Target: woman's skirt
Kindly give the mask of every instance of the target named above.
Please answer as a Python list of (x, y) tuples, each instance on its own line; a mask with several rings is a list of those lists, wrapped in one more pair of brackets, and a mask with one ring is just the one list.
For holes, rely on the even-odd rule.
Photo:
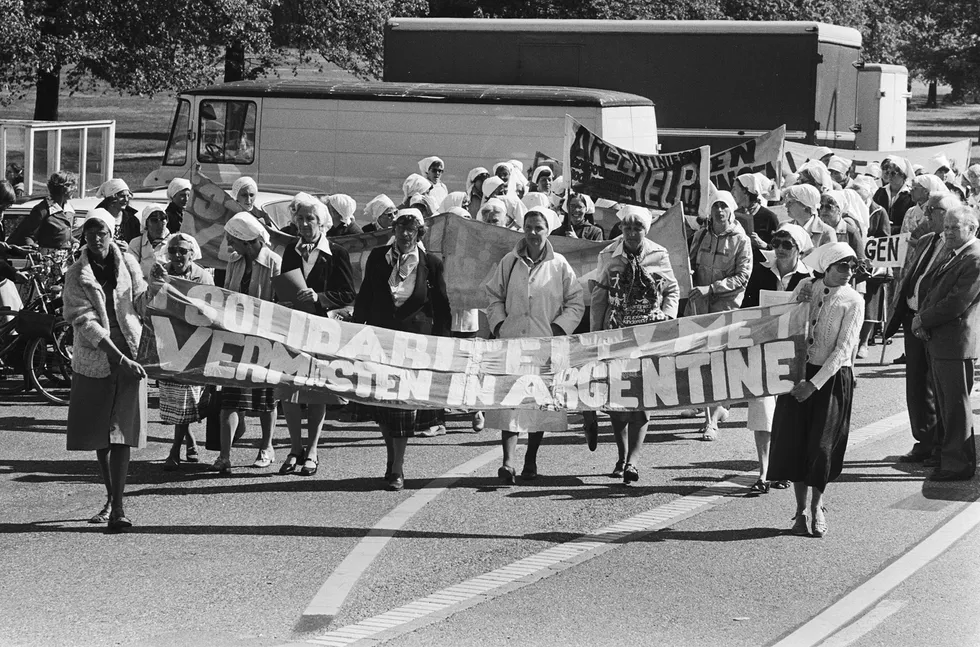
[(325, 390), (310, 391), (310, 390), (295, 389), (287, 387), (276, 387), (274, 390), (275, 397), (283, 403), (302, 405), (303, 404), (319, 404), (326, 405), (328, 409), (336, 409), (342, 407), (348, 403), (347, 399), (332, 392)]
[[(773, 481), (785, 480), (804, 483), (821, 491), (841, 474), (848, 437), (854, 384), (852, 367), (843, 367), (823, 385), (824, 386), (803, 402), (798, 402), (789, 393), (778, 397), (773, 421), (768, 473), (768, 478)], [(817, 373), (820, 367), (808, 364), (806, 368), (807, 380)]]
[(105, 449), (112, 445), (126, 445), (140, 449), (146, 446), (147, 412), (147, 380), (124, 375), (122, 370), (116, 368), (109, 377), (101, 378), (88, 377), (77, 372), (73, 373), (67, 424), (67, 450), (94, 450)]
[(391, 437), (413, 437), (415, 432), (427, 430), (431, 427), (442, 423), (444, 416), (443, 410), (427, 409), (418, 410), (402, 409), (372, 405), (361, 405), (357, 406), (359, 411), (370, 413), (372, 419), (380, 425), (384, 425), (388, 430)]
[(650, 420), (650, 412), (646, 410), (635, 410), (633, 411), (607, 412), (613, 424), (620, 426), (624, 426), (631, 423), (640, 424), (647, 424)]
[(554, 432), (567, 431), (567, 416), (566, 412), (542, 411), (530, 409), (526, 410), (495, 409), (485, 412), (485, 424), (487, 428), (517, 433)]
[(770, 396), (760, 398), (748, 401), (747, 412), (747, 428), (752, 431), (764, 431), (768, 432), (772, 430), (773, 419), (776, 405), (776, 397)]
[(222, 386), (221, 395), (221, 409), (226, 410), (235, 410), (243, 412), (251, 412), (260, 413), (274, 411), (276, 407), (276, 400), (273, 388), (258, 388), (252, 389)]
[(168, 424), (187, 424), (197, 422), (203, 419), (201, 408), (201, 402), (204, 386), (183, 384), (165, 380), (159, 380), (160, 416), (162, 422)]

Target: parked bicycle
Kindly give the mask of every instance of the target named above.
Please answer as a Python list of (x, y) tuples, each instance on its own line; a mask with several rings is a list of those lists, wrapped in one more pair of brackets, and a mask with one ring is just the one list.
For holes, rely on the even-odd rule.
[(0, 309), (0, 340), (0, 394), (9, 395), (33, 389), (50, 402), (57, 404), (67, 404), (71, 386), (72, 327), (61, 317), (61, 271), (55, 262), (35, 254), (29, 257), (28, 265), (22, 270), (29, 278), (26, 288), (24, 304), (21, 310)]

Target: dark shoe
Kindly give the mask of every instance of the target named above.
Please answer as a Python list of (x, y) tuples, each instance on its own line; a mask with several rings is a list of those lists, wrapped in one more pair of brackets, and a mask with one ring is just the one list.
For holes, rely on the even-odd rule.
[(186, 454), (186, 462), (192, 463), (196, 463), (200, 462), (199, 452), (196, 445), (187, 447)]
[(931, 457), (931, 451), (914, 450), (914, 449), (903, 455), (898, 458), (898, 462), (903, 463), (920, 463)]
[(302, 456), (297, 454), (289, 453), (284, 462), (279, 469), (279, 475), (285, 475), (295, 473), (297, 469), (297, 465)]
[(610, 473), (610, 477), (615, 479), (619, 479), (624, 477), (625, 461), (617, 461), (611, 474)]
[(636, 466), (630, 463), (626, 463), (624, 467), (623, 472), (623, 478), (624, 484), (629, 484), (629, 483), (638, 481), (639, 478), (638, 473)]
[(514, 485), (516, 482), (515, 476), (516, 472), (513, 467), (505, 466), (501, 466), (498, 470), (497, 475), (503, 485)]
[(404, 480), (402, 474), (391, 474), (388, 484), (386, 489), (390, 491), (399, 491), (403, 490), (404, 486)]
[(791, 534), (798, 536), (809, 536), (810, 532), (808, 526), (806, 514), (802, 513), (794, 517), (795, 522), (791, 530)]
[(922, 461), (923, 467), (931, 467), (935, 468), (940, 466), (941, 461), (939, 456), (934, 455), (929, 457)]
[(969, 480), (973, 478), (975, 470), (969, 467), (960, 471), (952, 471), (940, 469), (936, 470), (928, 477), (930, 481), (952, 481)]
[(521, 474), (521, 478), (524, 480), (533, 480), (537, 478), (538, 474), (535, 466), (525, 465)]
[(387, 482), (391, 479), (392, 469), (392, 464), (393, 463), (389, 462), (386, 465), (386, 471), (384, 477), (385, 482)]
[(901, 356), (892, 361), (892, 364), (901, 365), (907, 364), (906, 363), (906, 357), (904, 353)]
[(819, 509), (813, 514), (812, 529), (812, 536), (818, 538), (824, 537), (827, 531), (827, 527), (826, 518), (824, 514), (825, 510), (823, 509)]
[[(307, 457), (304, 462), (299, 474), (303, 476), (311, 476), (315, 475), (318, 469), (318, 461)], [(312, 467), (309, 465), (312, 464)]]
[(763, 480), (759, 479), (752, 485), (749, 491), (749, 494), (756, 495), (768, 494), (770, 490), (770, 484)]
[(180, 459), (172, 455), (168, 456), (163, 465), (163, 470), (167, 472), (173, 472), (179, 470)]
[(787, 489), (791, 486), (791, 482), (787, 480), (780, 480), (778, 481), (774, 481), (770, 483), (771, 488), (776, 489)]
[(588, 447), (590, 451), (596, 451), (598, 443), (598, 421), (594, 418), (584, 426), (584, 431)]
[(229, 459), (224, 459), (219, 456), (212, 465), (212, 469), (218, 472), (219, 475), (228, 476), (232, 475), (232, 465)]
[(110, 516), (108, 520), (108, 527), (110, 531), (118, 532), (125, 529), (131, 528), (133, 524), (125, 515), (121, 515), (117, 516)]
[(102, 509), (95, 515), (90, 518), (87, 522), (94, 524), (106, 523), (110, 519), (111, 505), (111, 498), (107, 498), (106, 502)]

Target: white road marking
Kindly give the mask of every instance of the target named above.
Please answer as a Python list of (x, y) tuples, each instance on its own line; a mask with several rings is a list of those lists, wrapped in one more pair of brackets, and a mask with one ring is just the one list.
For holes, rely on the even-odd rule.
[(884, 569), (777, 643), (772, 647), (812, 647), (836, 633), (842, 627), (853, 620), (924, 566), (934, 559), (980, 523), (980, 501), (971, 503), (944, 525)]
[(498, 447), (483, 453), (424, 485), (422, 489), (397, 506), (377, 523), (338, 566), (319, 590), (304, 612), (303, 616), (335, 616), (354, 585), (395, 533), (416, 513), (458, 479), (478, 469), (501, 455)]
[(868, 613), (832, 636), (819, 647), (847, 647), (874, 629), (889, 617), (903, 608), (909, 602), (905, 600), (884, 600), (871, 609)]

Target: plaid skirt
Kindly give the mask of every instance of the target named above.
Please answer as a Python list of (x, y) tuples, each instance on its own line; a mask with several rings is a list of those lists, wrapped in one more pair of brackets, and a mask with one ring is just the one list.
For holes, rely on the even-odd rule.
[(389, 430), (392, 437), (413, 437), (416, 431), (423, 431), (439, 424), (444, 424), (444, 409), (432, 409), (412, 410), (370, 405), (359, 405), (359, 411), (369, 411), (373, 419), (379, 424), (385, 425)]
[(190, 385), (164, 380), (159, 380), (160, 410), (161, 421), (168, 424), (187, 424), (197, 422), (203, 419), (200, 409), (202, 395), (204, 390), (203, 386)]
[(259, 413), (273, 411), (276, 407), (276, 400), (273, 388), (266, 388), (246, 389), (225, 386), (221, 391), (221, 409), (226, 410), (233, 410)]

